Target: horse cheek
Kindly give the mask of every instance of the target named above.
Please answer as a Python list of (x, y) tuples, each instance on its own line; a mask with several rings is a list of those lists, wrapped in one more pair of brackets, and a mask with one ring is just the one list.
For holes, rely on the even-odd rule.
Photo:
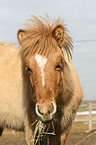
[(59, 86), (60, 82), (60, 72), (57, 72), (56, 83), (57, 86)]
[(33, 78), (31, 74), (29, 78), (30, 78), (31, 89), (32, 87), (33, 89)]

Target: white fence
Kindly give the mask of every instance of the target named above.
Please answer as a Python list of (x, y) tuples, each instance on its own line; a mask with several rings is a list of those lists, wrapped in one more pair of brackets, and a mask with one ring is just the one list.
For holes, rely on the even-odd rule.
[(76, 116), (74, 122), (80, 122), (87, 123), (89, 127), (89, 130), (92, 130), (92, 124), (96, 124), (96, 103), (92, 102), (85, 102), (87, 103), (82, 103), (79, 108), (76, 114)]

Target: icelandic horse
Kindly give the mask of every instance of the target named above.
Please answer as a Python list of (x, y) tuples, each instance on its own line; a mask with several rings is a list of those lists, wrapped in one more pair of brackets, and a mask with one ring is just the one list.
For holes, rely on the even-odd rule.
[(48, 15), (44, 18), (38, 18), (34, 16), (30, 23), (28, 23), (26, 28), (18, 30), (17, 37), (20, 45), (21, 46), (17, 47), (8, 43), (0, 42), (0, 135), (5, 127), (17, 130), (25, 130), (26, 141), (28, 145), (42, 144), (43, 145), (64, 145), (68, 134), (72, 125), (73, 120), (77, 109), (82, 99), (83, 94), (79, 79), (76, 72), (74, 67), (71, 61), (73, 47), (72, 40), (66, 27), (61, 19), (57, 19), (56, 21), (50, 22)]

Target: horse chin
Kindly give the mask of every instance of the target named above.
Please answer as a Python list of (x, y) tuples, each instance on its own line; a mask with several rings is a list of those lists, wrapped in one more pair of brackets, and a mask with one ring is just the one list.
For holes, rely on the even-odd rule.
[(50, 119), (43, 119), (45, 120), (41, 119), (41, 121), (45, 124), (47, 124), (53, 122), (54, 119), (52, 118)]
[(43, 115), (42, 117), (42, 121), (45, 122), (51, 122), (53, 118), (51, 114), (50, 116), (48, 115)]

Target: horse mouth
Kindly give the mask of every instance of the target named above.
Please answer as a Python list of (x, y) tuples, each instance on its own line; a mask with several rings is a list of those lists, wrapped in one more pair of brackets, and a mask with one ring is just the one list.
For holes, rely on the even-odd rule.
[(42, 122), (46, 123), (50, 123), (53, 119), (53, 115), (51, 115), (48, 113), (44, 114), (43, 113), (41, 120)]

